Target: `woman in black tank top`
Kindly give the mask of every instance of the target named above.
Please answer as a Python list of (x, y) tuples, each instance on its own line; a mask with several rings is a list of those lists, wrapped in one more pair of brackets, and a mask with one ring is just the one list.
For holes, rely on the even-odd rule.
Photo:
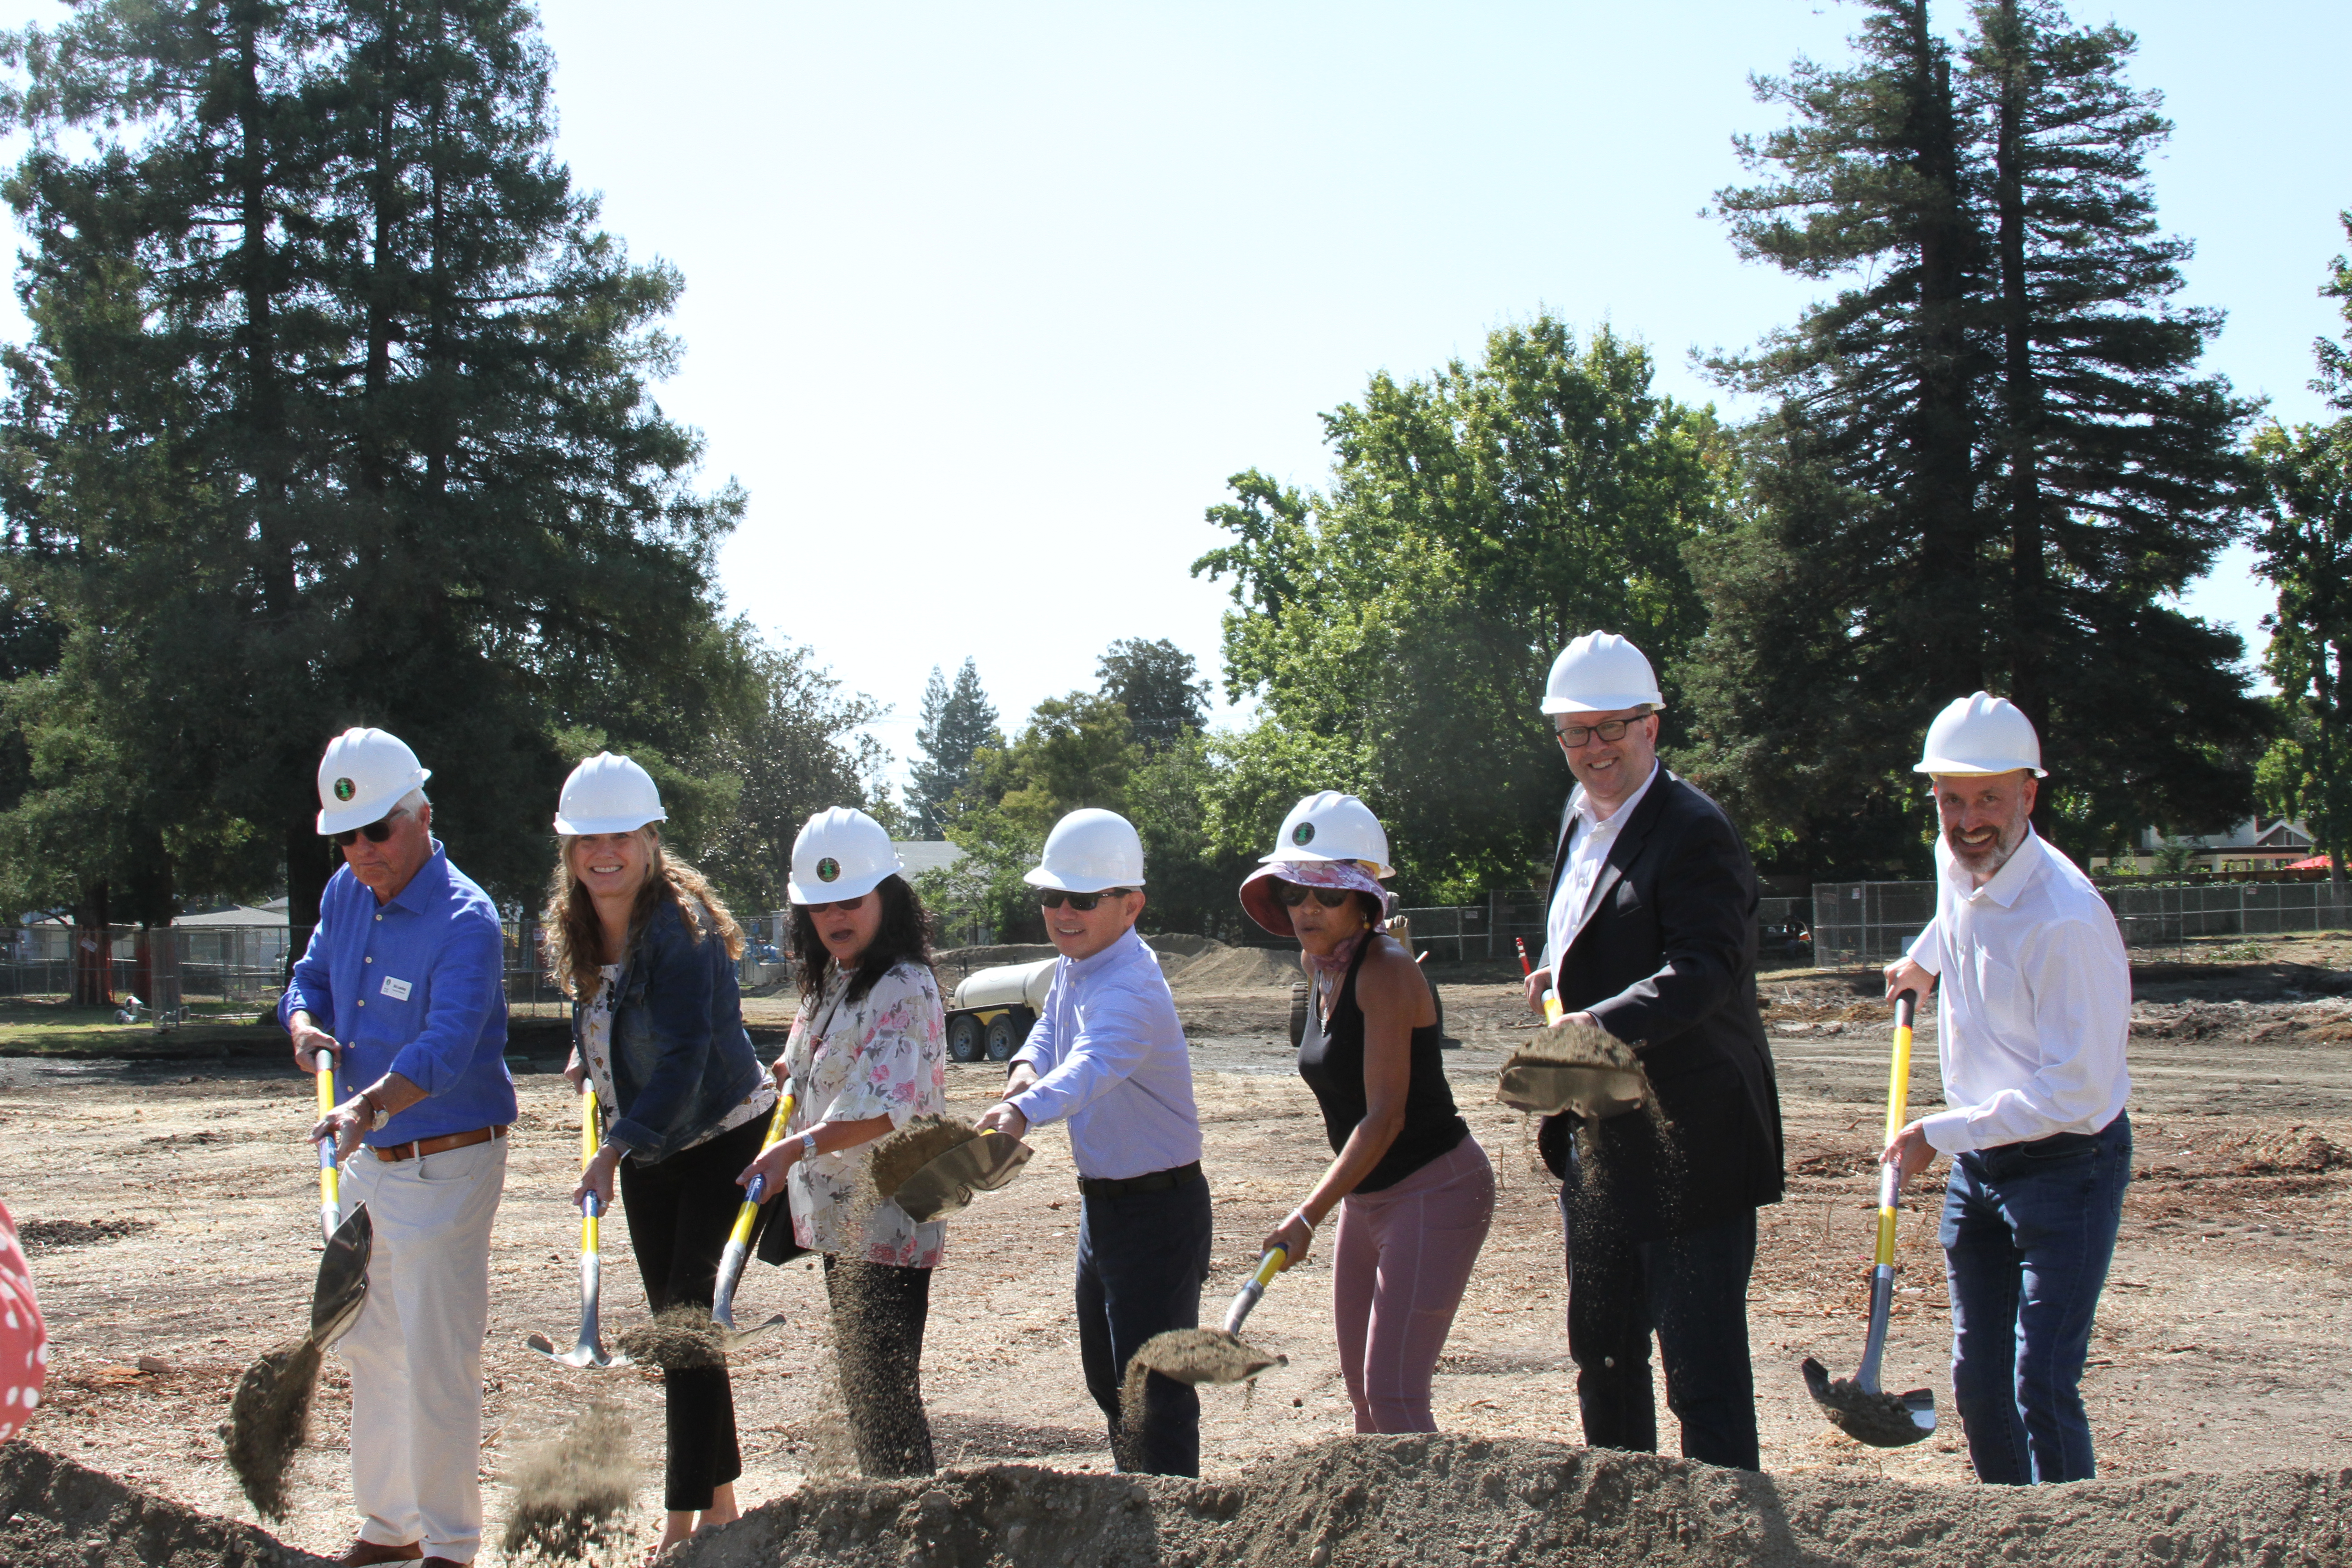
[(1335, 1209), (1339, 1216), (1333, 1255), (1334, 1302), (1341, 1362), (1360, 1432), (1432, 1431), (1429, 1381), (1493, 1214), (1493, 1170), (1456, 1110), (1444, 1073), (1434, 993), (1407, 949), (1381, 929), (1387, 840), (1375, 817), (1354, 797), (1326, 791), (1294, 808), (1274, 854), (1242, 887), (1243, 906), (1262, 927), (1299, 940), (1311, 989), (1298, 1057), (1299, 1072), (1318, 1101), (1334, 1157), (1316, 1185), (1262, 1244), (1298, 1262)]

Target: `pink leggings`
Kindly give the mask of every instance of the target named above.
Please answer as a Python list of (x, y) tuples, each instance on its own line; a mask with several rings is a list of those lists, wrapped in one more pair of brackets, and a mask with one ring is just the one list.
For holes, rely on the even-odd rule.
[(1466, 1135), (1454, 1150), (1417, 1170), (1391, 1188), (1343, 1199), (1333, 1258), (1334, 1309), (1340, 1360), (1360, 1433), (1434, 1432), (1431, 1404), (1431, 1378), (1493, 1217), (1495, 1187), (1492, 1165), (1475, 1139)]

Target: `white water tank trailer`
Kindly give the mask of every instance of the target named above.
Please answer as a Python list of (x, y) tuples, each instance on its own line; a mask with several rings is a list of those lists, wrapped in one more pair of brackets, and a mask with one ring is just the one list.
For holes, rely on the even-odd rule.
[(946, 1018), (946, 1044), (950, 1059), (960, 1062), (1010, 1060), (1040, 1015), (1058, 959), (1048, 958), (1026, 963), (994, 967), (971, 973), (956, 987)]

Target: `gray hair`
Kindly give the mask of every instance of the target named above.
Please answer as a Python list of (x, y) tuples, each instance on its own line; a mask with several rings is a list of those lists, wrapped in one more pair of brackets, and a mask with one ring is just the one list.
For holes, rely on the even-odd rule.
[(425, 791), (420, 787), (412, 790), (397, 803), (394, 809), (397, 811), (406, 811), (413, 814), (431, 804)]

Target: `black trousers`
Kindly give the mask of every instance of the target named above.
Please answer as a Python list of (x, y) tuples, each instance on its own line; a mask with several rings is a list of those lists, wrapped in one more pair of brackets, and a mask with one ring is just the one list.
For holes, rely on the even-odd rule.
[(1082, 1199), (1075, 1300), (1082, 1364), (1087, 1387), (1109, 1424), (1113, 1451), (1122, 1469), (1186, 1477), (1199, 1476), (1199, 1398), (1194, 1388), (1154, 1372), (1145, 1377), (1139, 1431), (1123, 1429), (1120, 1401), (1127, 1363), (1147, 1340), (1163, 1331), (1198, 1327), (1200, 1296), (1210, 1266), (1213, 1234), (1210, 1187), (1198, 1176), (1181, 1185), (1155, 1192)]
[(929, 1268), (873, 1263), (826, 1255), (824, 1261), (845, 1414), (861, 1470), (875, 1479), (931, 1475), (938, 1468), (919, 1384), (919, 1367), (932, 1270)]
[[(713, 1302), (717, 1266), (743, 1194), (733, 1180), (760, 1152), (766, 1120), (759, 1119), (655, 1164), (622, 1161), (619, 1193), (649, 1307), (656, 1313), (681, 1305), (708, 1309)], [(724, 1366), (665, 1370), (667, 1446), (664, 1507), (670, 1511), (700, 1511), (711, 1506), (716, 1487), (737, 1480), (742, 1470), (728, 1373)]]
[(1745, 1309), (1758, 1233), (1752, 1209), (1736, 1220), (1666, 1240), (1628, 1243), (1587, 1196), (1562, 1204), (1567, 1219), (1570, 1350), (1578, 1369), (1578, 1394), (1585, 1441), (1591, 1447), (1656, 1452), (1657, 1425), (1649, 1358), (1651, 1334), (1656, 1334), (1671, 1410), (1680, 1421), (1683, 1456), (1723, 1467), (1758, 1470), (1761, 1464)]

